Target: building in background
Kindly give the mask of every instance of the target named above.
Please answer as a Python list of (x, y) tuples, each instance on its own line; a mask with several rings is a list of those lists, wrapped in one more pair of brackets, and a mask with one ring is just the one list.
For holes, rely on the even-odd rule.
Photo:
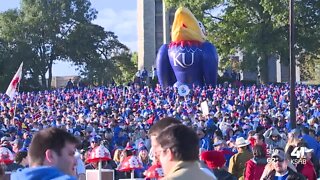
[(54, 88), (65, 88), (67, 84), (67, 83), (70, 79), (74, 84), (78, 85), (76, 84), (79, 82), (80, 78), (80, 76), (53, 76), (52, 78), (51, 87)]
[[(268, 60), (268, 79), (270, 83), (278, 83), (289, 82), (290, 80), (290, 69), (289, 65), (285, 65), (285, 64), (280, 62), (280, 58), (278, 57), (270, 57)], [(257, 81), (258, 83), (258, 75), (257, 71), (249, 71), (244, 69), (239, 71), (240, 75), (239, 80), (250, 81)], [(237, 61), (241, 63), (243, 60), (243, 54), (240, 52), (232, 56), (231, 60), (233, 61)], [(302, 81), (300, 80), (301, 74), (300, 69), (297, 63), (296, 70), (296, 82), (300, 83)], [(231, 72), (232, 70), (233, 69), (228, 70)]]
[(156, 56), (158, 49), (165, 43), (170, 42), (170, 33), (172, 24), (174, 19), (174, 15), (175, 11), (171, 9), (169, 10), (165, 10), (165, 16), (163, 16), (163, 12), (165, 8), (164, 8), (162, 0), (137, 0), (138, 24), (138, 70), (144, 69), (145, 67), (147, 71), (151, 72), (152, 68), (155, 64)]

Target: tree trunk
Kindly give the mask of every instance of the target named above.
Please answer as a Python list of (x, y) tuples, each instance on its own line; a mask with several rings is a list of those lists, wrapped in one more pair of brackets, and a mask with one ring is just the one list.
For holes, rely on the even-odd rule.
[(104, 83), (102, 82), (103, 78), (101, 76), (101, 73), (99, 73), (100, 75), (99, 75), (97, 80), (98, 82), (98, 86), (100, 86)]
[(45, 75), (45, 73), (41, 75), (41, 78), (42, 88), (45, 89), (47, 88), (47, 83)]
[(51, 89), (52, 73), (52, 70), (53, 60), (50, 59), (50, 63), (48, 65), (49, 74), (48, 81), (48, 89)]
[(261, 84), (265, 84), (269, 82), (268, 71), (268, 55), (264, 54), (261, 58), (260, 56), (260, 59), (258, 63), (259, 67), (260, 81)]

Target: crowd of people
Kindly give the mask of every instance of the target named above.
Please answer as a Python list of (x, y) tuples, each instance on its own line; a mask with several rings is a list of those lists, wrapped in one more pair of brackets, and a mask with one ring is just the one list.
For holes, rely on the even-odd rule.
[[(158, 162), (162, 165), (165, 175), (180, 176), (172, 170), (172, 166), (190, 168), (197, 174), (202, 174), (197, 171), (195, 163), (181, 163), (201, 160), (201, 170), (206, 173), (195, 178), (192, 174), (185, 174), (185, 179), (275, 179), (307, 179), (312, 180), (319, 177), (320, 143), (320, 86), (297, 85), (296, 90), (297, 99), (296, 103), (297, 127), (292, 130), (290, 122), (289, 86), (287, 84), (279, 85), (242, 86), (238, 88), (233, 87), (229, 84), (218, 85), (217, 87), (192, 87), (190, 93), (184, 96), (180, 95), (177, 88), (169, 88), (163, 89), (159, 86), (152, 88), (133, 84), (126, 86), (116, 86), (85, 88), (70, 88), (36, 92), (19, 92), (12, 101), (5, 94), (0, 94), (0, 135), (1, 139), (0, 156), (0, 161), (4, 163), (4, 171), (19, 171), (26, 167), (57, 164), (68, 174), (74, 171), (76, 177), (84, 179), (85, 169), (98, 169), (98, 163), (87, 163), (86, 159), (91, 150), (100, 145), (105, 146), (111, 153), (113, 159), (103, 163), (103, 168), (116, 170), (125, 158), (135, 153), (143, 163), (143, 169), (135, 170), (135, 177), (144, 177), (143, 172), (153, 164)], [(59, 141), (55, 141), (48, 145), (32, 145), (38, 133), (50, 128), (63, 129), (74, 137), (66, 140), (72, 145), (76, 145), (76, 154), (72, 153), (60, 146)], [(64, 161), (68, 162), (68, 154), (76, 158), (75, 168), (62, 166), (68, 163), (58, 164), (62, 152), (66, 153)], [(154, 125), (168, 118), (176, 119), (178, 126), (169, 128), (161, 127), (160, 129)], [(116, 179), (130, 177), (130, 174), (116, 171)], [(208, 105), (208, 114), (203, 112), (200, 105), (206, 101)], [(11, 158), (6, 154), (9, 150), (15, 160), (7, 161)], [(178, 136), (176, 132), (184, 133), (182, 137)], [(46, 141), (38, 137), (37, 142)], [(198, 141), (195, 146), (194, 140)]]

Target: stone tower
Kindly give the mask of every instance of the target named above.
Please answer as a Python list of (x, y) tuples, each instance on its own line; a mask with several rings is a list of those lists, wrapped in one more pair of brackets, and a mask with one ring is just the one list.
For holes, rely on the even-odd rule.
[[(158, 50), (162, 44), (170, 42), (170, 28), (172, 24), (174, 17), (174, 10), (166, 10), (163, 4), (162, 0), (137, 0), (138, 24), (138, 69), (140, 70), (145, 67), (149, 72), (155, 64), (156, 55)], [(165, 10), (165, 17), (163, 14)]]

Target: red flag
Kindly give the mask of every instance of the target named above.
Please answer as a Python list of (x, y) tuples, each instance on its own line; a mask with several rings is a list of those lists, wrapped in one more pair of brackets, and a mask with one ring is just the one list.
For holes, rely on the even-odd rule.
[(23, 61), (20, 66), (9, 85), (7, 89), (6, 93), (10, 98), (11, 99), (13, 98), (17, 90), (18, 83), (21, 81), (22, 75), (22, 73)]

